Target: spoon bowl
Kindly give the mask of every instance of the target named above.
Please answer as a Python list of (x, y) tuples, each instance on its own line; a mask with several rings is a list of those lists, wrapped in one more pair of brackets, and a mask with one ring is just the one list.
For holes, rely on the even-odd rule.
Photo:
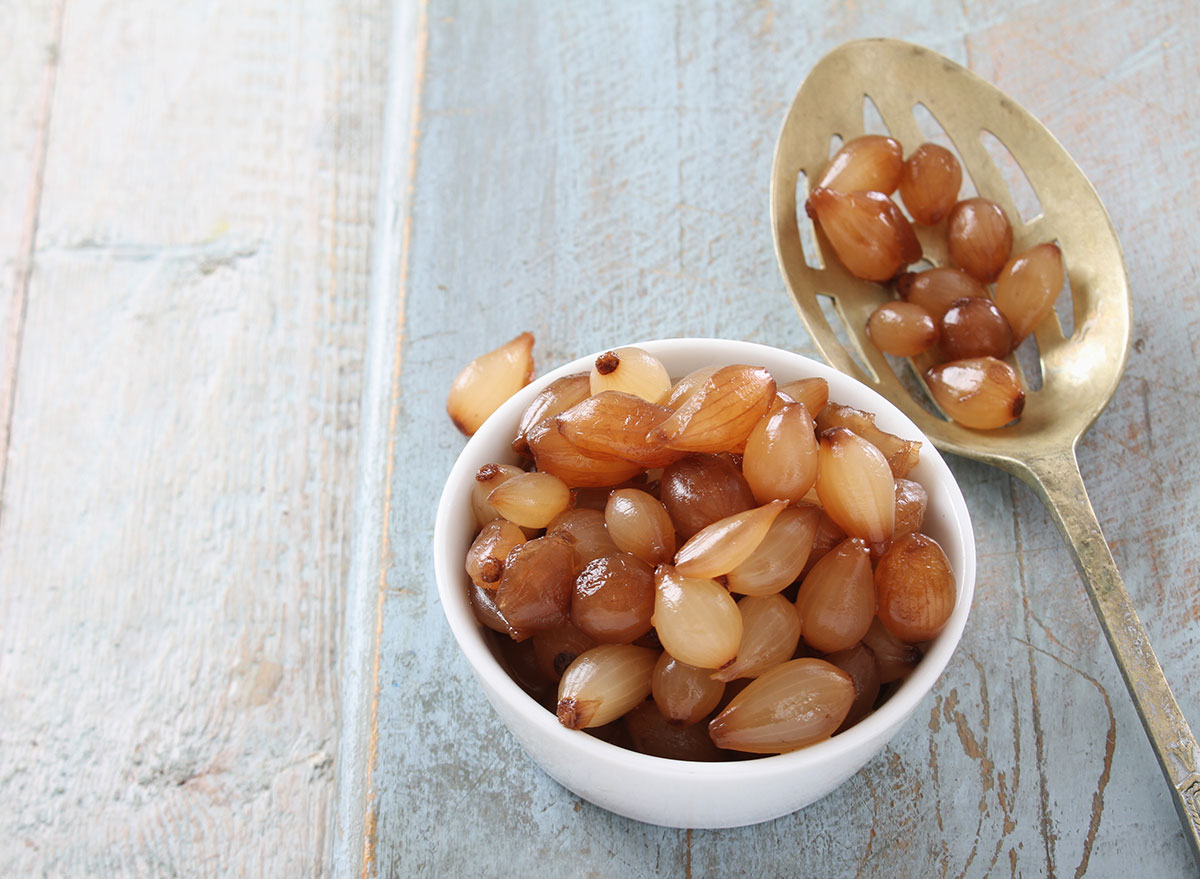
[[(1081, 169), (1037, 119), (993, 85), (939, 54), (899, 40), (875, 39), (849, 42), (824, 57), (808, 75), (790, 109), (777, 142), (772, 171), (770, 205), (776, 253), (787, 288), (820, 353), (834, 366), (870, 386), (898, 406), (942, 450), (1001, 467), (1031, 485), (1046, 504), (1072, 554), (1174, 798), (1187, 842), (1200, 863), (1200, 749), (1169, 687), (1127, 593), (1086, 494), (1075, 453), (1078, 440), (1111, 400), (1125, 367), (1131, 335), (1131, 298), (1120, 243), (1100, 199)], [(1042, 242), (1056, 241), (1062, 251), (1071, 301), (1072, 327), (1068, 333), (1054, 310), (1035, 328), (1037, 362), (1026, 369), (1010, 354), (1009, 361), (1025, 379), (1026, 399), (1020, 421), (994, 430), (973, 430), (950, 421), (937, 410), (921, 377), (933, 361), (923, 354), (908, 362), (882, 354), (866, 337), (867, 318), (878, 305), (895, 298), (886, 287), (850, 276), (821, 231), (803, 212), (808, 191), (828, 162), (834, 137), (847, 141), (864, 133), (864, 103), (871, 101), (891, 135), (910, 150), (929, 139), (913, 111), (922, 107), (942, 127), (976, 193), (1002, 206), (1012, 223), (1014, 255)], [(1040, 208), (1024, 220), (1003, 174), (984, 143), (987, 137), (1000, 142), (1023, 174)], [(943, 224), (914, 227), (930, 264), (948, 264)]]

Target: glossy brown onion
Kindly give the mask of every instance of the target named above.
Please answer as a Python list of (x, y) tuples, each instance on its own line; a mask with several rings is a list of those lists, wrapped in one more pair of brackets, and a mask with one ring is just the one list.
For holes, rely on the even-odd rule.
[(561, 532), (530, 540), (515, 547), (508, 556), (496, 594), (496, 605), (507, 621), (516, 629), (533, 631), (561, 626), (567, 621), (574, 578), (574, 557), (573, 542), (569, 536)]
[(938, 341), (939, 335), (938, 325), (927, 311), (917, 304), (901, 300), (880, 304), (870, 316), (866, 326), (867, 336), (880, 351), (899, 357), (912, 357), (930, 348)]
[(883, 544), (891, 538), (894, 525), (894, 476), (883, 453), (874, 445), (846, 428), (838, 427), (823, 431), (820, 438), (820, 467), (816, 484), (817, 493), (826, 512), (849, 536), (861, 538), (872, 545)]
[(1004, 426), (1020, 415), (1024, 408), (1025, 393), (1014, 370), (1005, 362), (990, 356), (949, 362), (929, 369), (926, 373), (926, 382), (936, 403), (953, 420), (967, 427), (978, 429), (992, 429)]
[(818, 448), (812, 419), (803, 403), (782, 403), (775, 412), (764, 415), (750, 433), (743, 455), (742, 472), (758, 503), (762, 504), (777, 499), (783, 499), (793, 503), (800, 500), (813, 486), (817, 477)]
[(481, 528), (500, 515), (487, 499), (491, 492), (506, 480), (526, 472), (513, 465), (490, 463), (481, 467), (477, 472), (470, 493), (470, 501), (477, 528)]
[(1014, 257), (1005, 265), (996, 281), (995, 304), (1011, 325), (1015, 343), (1019, 344), (1051, 311), (1063, 285), (1064, 271), (1060, 248), (1055, 243), (1043, 243)]
[(898, 477), (895, 482), (895, 491), (896, 503), (895, 524), (892, 538), (893, 542), (921, 529), (928, 503), (928, 494), (925, 488), (918, 482)]
[(862, 640), (865, 646), (870, 648), (876, 659), (881, 683), (889, 683), (904, 677), (917, 665), (922, 655), (920, 650), (915, 646), (902, 641), (886, 629), (877, 617)]
[(683, 577), (712, 578), (723, 576), (744, 562), (763, 540), (778, 514), (789, 504), (786, 500), (775, 500), (761, 506), (717, 521), (698, 532), (680, 547), (675, 556), (675, 568)]
[(534, 338), (531, 333), (525, 332), (496, 349), (473, 359), (454, 379), (447, 398), (446, 411), (457, 428), (466, 435), (472, 435), (499, 405), (530, 382), (535, 374), (532, 353)]
[(956, 157), (948, 150), (936, 144), (928, 142), (920, 145), (904, 162), (898, 183), (899, 194), (914, 221), (924, 225), (934, 225), (947, 216), (957, 200), (962, 180), (962, 168)]
[(698, 668), (715, 669), (723, 667), (735, 658), (743, 627), (740, 613), (734, 600), (727, 590), (715, 580), (683, 577), (671, 565), (661, 565), (655, 571), (656, 598), (652, 623), (663, 646), (673, 657)]
[(559, 414), (587, 398), (590, 393), (589, 377), (587, 373), (578, 373), (559, 378), (548, 385), (537, 395), (523, 413), (518, 424), (517, 436), (512, 445), (514, 451), (523, 455), (530, 454), (525, 432), (536, 423)]
[(636, 463), (618, 460), (603, 460), (588, 456), (567, 440), (558, 430), (553, 418), (548, 418), (532, 426), (526, 433), (526, 439), (538, 470), (556, 475), (572, 488), (610, 486), (619, 484), (642, 472), (642, 467)]
[(697, 762), (717, 762), (726, 759), (724, 753), (714, 745), (704, 725), (677, 726), (670, 723), (659, 713), (653, 702), (647, 701), (639, 704), (622, 717), (622, 722), (630, 737), (633, 749), (645, 754), (661, 758)]
[(940, 326), (941, 337), (940, 346), (943, 355), (948, 361), (987, 356), (1002, 358), (1013, 349), (1014, 336), (1008, 320), (991, 300), (975, 297), (958, 299), (943, 316)]
[(598, 510), (585, 508), (576, 508), (565, 511), (555, 518), (547, 527), (547, 533), (561, 531), (570, 534), (574, 541), (576, 572), (594, 559), (618, 553), (622, 551), (611, 538), (606, 527), (604, 513)]
[(985, 283), (994, 281), (1011, 254), (1013, 237), (1012, 228), (1007, 216), (999, 205), (986, 199), (975, 197), (958, 202), (951, 211), (947, 224), (947, 242), (949, 257), (954, 264), (976, 279)]
[(828, 401), (829, 393), (827, 380), (819, 377), (811, 377), (783, 383), (777, 386), (777, 393), (786, 396), (795, 402), (804, 404), (810, 416), (815, 418), (822, 410)]
[(717, 706), (724, 692), (725, 682), (711, 678), (711, 670), (698, 668), (685, 663), (664, 652), (658, 659), (651, 676), (651, 689), (655, 704), (662, 717), (674, 726), (686, 726), (696, 723), (711, 713)]
[(807, 202), (808, 215), (817, 220), (842, 264), (855, 277), (880, 282), (889, 280), (910, 263), (920, 259), (922, 251), (911, 225), (890, 198), (879, 192), (841, 192), (831, 189), (814, 189)]
[(676, 550), (676, 539), (674, 527), (669, 514), (661, 502), (645, 491), (631, 488), (624, 488), (613, 491), (608, 498), (603, 516), (611, 539), (621, 550), (632, 554), (653, 566), (671, 561)]
[(879, 449), (886, 459), (894, 477), (903, 479), (919, 462), (921, 442), (904, 438), (884, 431), (876, 425), (875, 414), (856, 408), (837, 404), (829, 404), (821, 411), (816, 424), (818, 433), (837, 427), (847, 428)]
[(709, 725), (710, 736), (718, 747), (746, 752), (767, 754), (787, 752), (826, 739), (839, 727), (854, 701), (855, 691), (852, 680), (846, 672), (821, 659), (803, 658), (791, 660), (776, 666), (755, 680), (739, 693)]
[(988, 298), (988, 291), (980, 282), (960, 269), (950, 266), (942, 266), (915, 273), (906, 273), (897, 278), (896, 289), (902, 298), (925, 309), (935, 321), (940, 323), (941, 319), (954, 302), (965, 297)]
[(491, 590), (484, 590), (473, 582), (468, 584), (468, 596), (473, 615), (480, 624), (492, 630), (515, 640), (523, 640), (528, 638), (534, 633), (531, 629), (519, 629), (510, 624), (500, 611), (496, 603), (496, 593)]
[(866, 190), (875, 191), (890, 195), (896, 188), (901, 178), (903, 163), (902, 149), (900, 143), (891, 137), (879, 135), (863, 135), (845, 142), (832, 158), (817, 182), (817, 186), (847, 192)]
[(915, 532), (895, 542), (879, 560), (875, 573), (875, 585), (879, 607), (878, 618), (890, 632), (907, 643), (918, 643), (936, 637), (953, 612), (956, 598), (955, 579), (949, 562), (939, 544), (927, 535)]
[(796, 600), (804, 641), (814, 649), (826, 653), (847, 649), (862, 639), (868, 630), (876, 612), (876, 591), (872, 576), (870, 553), (865, 541), (849, 537), (822, 558), (805, 577)]
[(826, 656), (825, 660), (846, 672), (852, 679), (855, 690), (855, 697), (850, 710), (838, 731), (851, 727), (872, 711), (880, 690), (881, 684), (878, 665), (871, 650), (860, 642), (852, 647)]
[(489, 590), (496, 590), (504, 568), (504, 564), (511, 550), (517, 545), (525, 541), (525, 535), (520, 527), (503, 519), (496, 519), (484, 527), (473, 542), (467, 554), (465, 565), (466, 572), (476, 586)]
[(799, 577), (807, 562), (821, 517), (820, 509), (808, 503), (785, 508), (779, 513), (764, 538), (747, 559), (727, 573), (726, 580), (731, 592), (746, 595), (768, 595), (782, 591)]
[(728, 681), (740, 678), (755, 678), (777, 665), (792, 658), (801, 636), (801, 622), (795, 606), (779, 593), (761, 596), (746, 596), (737, 602), (743, 621), (743, 633), (734, 662), (711, 674), (715, 680)]
[(560, 627), (540, 631), (534, 634), (531, 640), (538, 671), (547, 681), (557, 684), (565, 670), (578, 655), (595, 646), (596, 641), (568, 622)]
[(669, 409), (650, 403), (638, 396), (618, 391), (604, 391), (591, 396), (555, 417), (555, 423), (560, 433), (584, 454), (598, 458), (631, 461), (647, 469), (663, 467), (684, 456), (685, 452), (672, 449), (660, 442), (654, 442), (648, 438), (649, 432), (664, 422), (673, 413)]
[(775, 382), (769, 371), (760, 367), (735, 365), (720, 368), (705, 380), (695, 392), (685, 399), (663, 423), (649, 432), (648, 441), (653, 444), (661, 443), (672, 448), (686, 451), (715, 453), (734, 449), (744, 442), (759, 419), (767, 410), (775, 396)]
[(753, 494), (740, 470), (726, 456), (706, 455), (690, 455), (664, 469), (660, 483), (660, 497), (673, 522), (679, 539), (686, 540), (705, 527), (718, 520), (752, 508), (757, 504)]
[(570, 622), (598, 643), (630, 643), (648, 632), (653, 611), (655, 590), (653, 567), (627, 552), (615, 555), (599, 558), (589, 563), (576, 577), (570, 607)]
[(556, 714), (560, 723), (572, 730), (600, 726), (615, 720), (644, 700), (650, 694), (650, 675), (658, 656), (657, 651), (631, 645), (605, 645), (592, 648), (579, 655), (566, 669), (559, 684)]

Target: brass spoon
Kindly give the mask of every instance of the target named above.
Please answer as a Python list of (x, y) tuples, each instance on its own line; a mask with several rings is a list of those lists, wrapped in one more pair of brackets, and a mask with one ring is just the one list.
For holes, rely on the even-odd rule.
[[(867, 383), (900, 407), (941, 449), (1003, 468), (1029, 484), (1046, 504), (1073, 556), (1173, 796), (1188, 844), (1200, 864), (1200, 749), (1173, 695), (1129, 597), (1086, 493), (1074, 451), (1079, 438), (1109, 403), (1125, 367), (1131, 328), (1130, 292), (1119, 241), (1096, 192), (1079, 167), (1038, 120), (991, 84), (934, 52), (898, 40), (876, 39), (846, 43), (823, 58), (809, 74), (790, 108), (776, 146), (771, 181), (771, 212), (776, 253), (789, 293), (822, 355), (835, 367)], [(926, 140), (912, 112), (922, 103), (948, 135), (978, 193), (1002, 205), (1014, 226), (1014, 254), (1043, 241), (1057, 241), (1064, 255), (1073, 302), (1074, 331), (1067, 337), (1054, 311), (1035, 330), (1043, 386), (1028, 392), (1019, 422), (993, 431), (970, 430), (944, 419), (917, 399), (923, 390), (919, 377), (930, 362), (914, 358), (916, 380), (902, 368), (899, 373), (865, 336), (866, 319), (878, 304), (894, 297), (885, 287), (851, 277), (841, 266), (825, 238), (803, 213), (808, 190), (828, 161), (832, 136), (848, 140), (863, 133), (864, 96), (870, 96), (892, 136), (911, 149)], [(1024, 173), (1041, 205), (1041, 214), (1022, 223), (1004, 179), (979, 138), (988, 131), (1004, 145)], [(947, 262), (942, 231), (916, 227), (927, 258), (938, 265)], [(821, 297), (832, 306), (845, 345), (822, 311)], [(806, 259), (801, 228), (812, 242)]]

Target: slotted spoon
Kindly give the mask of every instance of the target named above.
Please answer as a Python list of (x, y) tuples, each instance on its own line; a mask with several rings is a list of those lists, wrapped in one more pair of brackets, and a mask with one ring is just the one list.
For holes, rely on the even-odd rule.
[[(1103, 629), (1171, 791), (1189, 846), (1200, 864), (1200, 749), (1173, 695), (1127, 593), (1088, 498), (1076, 458), (1076, 443), (1110, 401), (1125, 367), (1131, 331), (1130, 293), (1120, 245), (1105, 209), (1086, 176), (1040, 122), (994, 86), (935, 52), (897, 40), (875, 39), (846, 43), (823, 58), (806, 78), (791, 107), (776, 145), (771, 182), (771, 212), (776, 254), (788, 289), (819, 351), (832, 365), (868, 384), (899, 406), (941, 449), (1003, 468), (1029, 484), (1044, 501), (1073, 555)], [(923, 393), (918, 377), (931, 362), (916, 357), (911, 373), (878, 351), (865, 336), (866, 319), (878, 304), (894, 297), (884, 287), (849, 276), (818, 228), (812, 228), (802, 208), (808, 189), (828, 161), (832, 136), (848, 140), (863, 133), (864, 98), (869, 96), (890, 133), (910, 150), (927, 139), (913, 113), (922, 104), (948, 136), (978, 194), (1001, 204), (1014, 224), (1014, 254), (1043, 241), (1057, 241), (1063, 252), (1073, 304), (1073, 331), (1067, 337), (1054, 311), (1035, 330), (1043, 385), (1028, 392), (1023, 415), (1015, 425), (988, 431), (971, 430), (945, 420), (916, 398)], [(1027, 179), (1042, 209), (1037, 216), (1022, 222), (1001, 171), (980, 138), (987, 132), (1005, 146)], [(926, 258), (938, 265), (947, 263), (943, 232), (917, 226)], [(828, 304), (844, 344), (821, 305)], [(802, 230), (810, 243), (806, 254)]]

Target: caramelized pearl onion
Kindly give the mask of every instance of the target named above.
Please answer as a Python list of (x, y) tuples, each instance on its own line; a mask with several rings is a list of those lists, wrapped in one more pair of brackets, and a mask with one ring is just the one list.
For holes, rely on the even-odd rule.
[(934, 400), (951, 419), (967, 427), (978, 429), (992, 429), (1004, 426), (1019, 416), (1024, 409), (1025, 393), (1015, 372), (1009, 364), (992, 357), (982, 357), (949, 362), (932, 368), (926, 372), (926, 381)]
[(631, 645), (599, 645), (579, 655), (566, 669), (559, 684), (556, 714), (561, 724), (571, 729), (601, 726), (617, 719), (644, 700), (650, 694), (650, 675), (658, 656), (657, 651)]
[(878, 600), (880, 622), (895, 636), (908, 643), (916, 643), (932, 639), (940, 632), (952, 613), (955, 603), (955, 581), (948, 561), (939, 544), (925, 534), (915, 533), (896, 541), (880, 559), (875, 572), (875, 584)]
[(1064, 271), (1060, 249), (1053, 242), (1037, 246), (1016, 256), (1005, 265), (996, 281), (995, 304), (1011, 325), (1014, 342), (1019, 344), (1051, 311), (1064, 282)]
[(454, 379), (447, 398), (446, 411), (457, 428), (466, 435), (472, 435), (492, 413), (502, 403), (532, 380), (534, 373), (534, 363), (532, 355), (533, 335), (526, 331), (499, 348), (473, 359)]
[(599, 487), (616, 485), (641, 472), (642, 468), (636, 463), (618, 460), (602, 460), (585, 454), (561, 434), (552, 418), (547, 418), (530, 428), (526, 435), (531, 454), (539, 471), (550, 473), (558, 477), (570, 487)]
[(962, 168), (956, 157), (948, 150), (936, 144), (924, 142), (904, 161), (898, 183), (899, 194), (909, 212), (918, 224), (934, 225), (946, 217), (956, 202), (962, 179)]
[(554, 420), (558, 430), (567, 440), (584, 454), (597, 458), (632, 462), (646, 469), (663, 467), (684, 456), (685, 452), (669, 448), (665, 444), (648, 442), (647, 434), (671, 416), (671, 410), (658, 406), (632, 394), (611, 390), (594, 394), (557, 416)]
[(508, 555), (496, 594), (496, 605), (507, 621), (516, 628), (533, 631), (560, 626), (566, 623), (574, 577), (574, 551), (570, 537), (560, 532), (518, 544)]
[(903, 163), (901, 144), (893, 138), (879, 135), (863, 135), (846, 142), (833, 157), (818, 181), (817, 186), (845, 192), (867, 190), (890, 194), (895, 190), (901, 179)]
[(920, 442), (907, 440), (884, 431), (876, 425), (874, 413), (834, 403), (827, 405), (820, 413), (816, 426), (819, 433), (837, 427), (844, 427), (871, 443), (884, 455), (895, 478), (904, 478), (919, 463)]
[(762, 542), (775, 519), (788, 503), (784, 500), (775, 500), (761, 506), (717, 521), (693, 535), (676, 553), (675, 568), (683, 577), (715, 578), (726, 574), (744, 562)]
[(912, 357), (928, 349), (939, 340), (939, 326), (925, 309), (914, 303), (902, 301), (883, 303), (868, 317), (867, 334), (875, 346), (886, 353), (901, 357)]
[(827, 738), (839, 727), (854, 701), (855, 689), (850, 675), (824, 660), (803, 657), (780, 664), (759, 677), (737, 695), (709, 725), (709, 733), (717, 747), (753, 753), (770, 754), (787, 752)]
[(535, 397), (522, 415), (518, 425), (517, 437), (513, 443), (513, 450), (519, 454), (528, 455), (529, 449), (526, 434), (531, 427), (544, 419), (560, 414), (588, 397), (590, 393), (590, 381), (587, 373), (580, 373), (560, 378), (551, 383)]
[(813, 422), (803, 403), (785, 403), (780, 404), (778, 411), (763, 416), (751, 431), (743, 455), (742, 472), (759, 504), (779, 499), (795, 502), (801, 500), (817, 480), (818, 451)]
[(961, 299), (952, 304), (943, 317), (940, 326), (940, 349), (947, 360), (955, 360), (986, 356), (1001, 358), (1008, 354), (1014, 344), (1014, 334), (1008, 320), (995, 303), (988, 299), (971, 297)]
[(525, 541), (525, 534), (517, 525), (502, 519), (496, 519), (483, 528), (468, 551), (465, 568), (473, 583), (483, 589), (492, 590), (496, 589), (504, 569), (504, 563), (510, 552), (515, 546)]
[(811, 194), (806, 205), (809, 215), (817, 220), (843, 266), (855, 277), (880, 282), (889, 280), (908, 264), (920, 259), (922, 250), (910, 223), (888, 196), (880, 192), (840, 192), (836, 190), (817, 188)]
[(871, 544), (882, 544), (890, 539), (893, 531), (895, 501), (894, 478), (884, 454), (874, 445), (846, 428), (838, 427), (822, 432), (820, 442), (820, 467), (815, 487), (822, 505), (832, 520), (850, 536), (861, 538)]
[(804, 640), (810, 647), (826, 653), (847, 649), (862, 639), (876, 614), (876, 591), (872, 576), (870, 553), (866, 543), (860, 539), (848, 538), (824, 556), (805, 577), (796, 600)]
[(657, 403), (670, 393), (671, 381), (668, 372), (658, 359), (642, 349), (630, 346), (607, 352), (597, 358), (589, 374), (590, 392), (595, 395), (607, 390), (620, 391), (637, 396), (651, 403)]
[(478, 469), (470, 494), (470, 500), (477, 527), (482, 527), (500, 515), (488, 501), (488, 497), (494, 489), (505, 481), (524, 472), (518, 467), (510, 465), (489, 463)]
[(653, 566), (667, 562), (673, 558), (676, 548), (675, 530), (669, 514), (663, 504), (647, 492), (636, 489), (627, 488), (613, 491), (609, 496), (603, 515), (611, 541), (622, 550), (632, 554)]
[(941, 266), (917, 273), (906, 273), (897, 279), (897, 290), (904, 300), (924, 308), (939, 324), (948, 309), (958, 300), (967, 297), (988, 298), (987, 289), (977, 280), (960, 269), (950, 266)]
[(568, 623), (560, 627), (540, 631), (534, 634), (531, 640), (538, 672), (548, 681), (557, 684), (565, 670), (577, 656), (596, 645), (594, 640), (573, 625)]
[(821, 509), (808, 504), (786, 507), (778, 514), (760, 543), (744, 561), (725, 575), (730, 591), (745, 595), (768, 595), (780, 592), (799, 577), (809, 557), (821, 517)]
[(753, 493), (740, 470), (726, 457), (710, 455), (691, 455), (664, 469), (660, 485), (660, 498), (671, 518), (679, 538), (686, 540), (705, 527), (718, 520), (752, 508), (757, 504)]
[(745, 441), (757, 421), (767, 410), (774, 397), (776, 386), (771, 374), (764, 368), (736, 365), (718, 369), (700, 384), (663, 423), (648, 433), (651, 444), (663, 443), (670, 448), (694, 452), (720, 452), (735, 448)]
[(696, 723), (708, 715), (718, 706), (725, 689), (724, 681), (712, 677), (710, 669), (704, 669), (689, 665), (664, 652), (658, 659), (651, 676), (651, 690), (657, 710), (666, 721), (675, 726), (688, 726)]
[(715, 680), (728, 681), (743, 677), (754, 678), (792, 657), (801, 637), (801, 622), (795, 606), (780, 594), (759, 596), (746, 596), (737, 603), (743, 622), (743, 633), (734, 662), (711, 675)]
[(855, 697), (849, 712), (838, 730), (848, 728), (870, 713), (878, 697), (881, 686), (879, 668), (873, 653), (870, 649), (860, 642), (854, 646), (826, 656), (825, 660), (846, 672), (851, 677), (855, 690)]
[(599, 643), (630, 643), (648, 632), (651, 626), (650, 619), (653, 612), (655, 590), (653, 569), (647, 563), (628, 553), (599, 558), (586, 565), (576, 578), (570, 608), (570, 623)]
[(947, 226), (947, 242), (949, 255), (952, 262), (974, 278), (984, 283), (994, 281), (1010, 256), (1013, 238), (1012, 226), (1000, 205), (983, 198), (970, 198), (956, 204), (949, 215)]
[(735, 659), (743, 628), (740, 612), (730, 593), (717, 581), (705, 578), (690, 578), (682, 576), (671, 565), (661, 565), (655, 572), (656, 595), (652, 623), (664, 648), (675, 658), (698, 668), (720, 669)]
[(827, 381), (823, 378), (811, 377), (783, 383), (777, 386), (777, 394), (785, 396), (795, 402), (804, 404), (808, 413), (814, 417), (823, 410), (828, 401), (829, 392)]
[(549, 473), (531, 472), (517, 475), (503, 482), (488, 495), (487, 501), (500, 516), (520, 526), (537, 529), (543, 528), (567, 508), (570, 502), (570, 493), (566, 483)]
[(614, 555), (623, 550), (612, 540), (606, 525), (604, 513), (598, 510), (583, 508), (575, 508), (561, 513), (547, 527), (547, 533), (564, 532), (570, 535), (574, 541), (576, 571), (580, 570), (590, 562), (603, 556)]
[(712, 762), (724, 760), (725, 754), (713, 744), (705, 725), (694, 725), (680, 726), (673, 724), (661, 715), (652, 702), (647, 701), (639, 704), (623, 717), (623, 722), (635, 749), (648, 755), (670, 759), (698, 762)]

